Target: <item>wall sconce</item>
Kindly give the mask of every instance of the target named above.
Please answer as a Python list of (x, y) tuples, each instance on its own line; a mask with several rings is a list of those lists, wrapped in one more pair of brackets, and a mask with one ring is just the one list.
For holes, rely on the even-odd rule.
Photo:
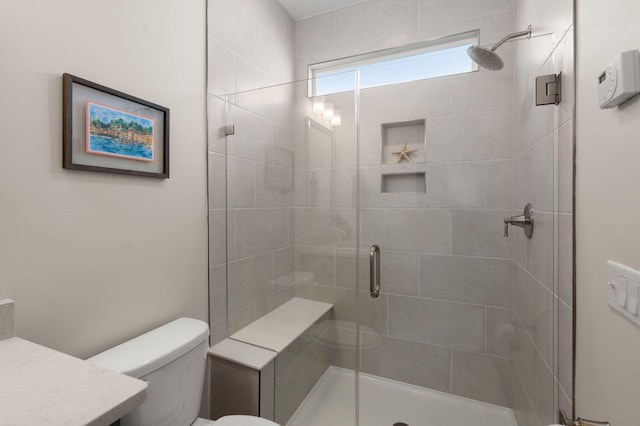
[(341, 116), (340, 111), (336, 110), (335, 112), (334, 110), (333, 116), (331, 119), (331, 125), (334, 126), (340, 126), (341, 124)]
[(323, 95), (322, 97), (318, 97), (314, 99), (312, 108), (314, 113), (323, 113), (325, 109), (325, 101)]
[(326, 120), (330, 120), (333, 118), (334, 114), (334, 107), (333, 103), (327, 103), (324, 105), (323, 118)]

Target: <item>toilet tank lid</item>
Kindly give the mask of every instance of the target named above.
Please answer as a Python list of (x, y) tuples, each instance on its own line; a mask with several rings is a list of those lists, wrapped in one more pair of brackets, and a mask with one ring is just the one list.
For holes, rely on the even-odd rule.
[(178, 319), (89, 358), (88, 361), (133, 377), (140, 378), (176, 359), (206, 340), (209, 334), (209, 329), (205, 322), (189, 318), (180, 318)]

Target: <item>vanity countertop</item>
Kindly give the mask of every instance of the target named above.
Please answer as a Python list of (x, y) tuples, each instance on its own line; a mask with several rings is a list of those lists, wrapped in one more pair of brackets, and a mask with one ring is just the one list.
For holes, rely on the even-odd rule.
[(0, 425), (45, 425), (49, 426), (62, 425), (72, 426), (89, 425), (109, 425), (141, 404), (147, 398), (147, 384), (141, 381), (17, 337), (0, 340)]

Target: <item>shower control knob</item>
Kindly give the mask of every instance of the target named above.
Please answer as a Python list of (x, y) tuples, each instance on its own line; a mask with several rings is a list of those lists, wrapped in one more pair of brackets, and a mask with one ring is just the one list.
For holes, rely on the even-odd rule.
[(513, 216), (504, 219), (504, 236), (508, 238), (508, 225), (517, 226), (523, 228), (525, 235), (528, 239), (532, 239), (534, 225), (533, 212), (532, 206), (529, 202), (525, 207), (522, 215), (517, 216)]

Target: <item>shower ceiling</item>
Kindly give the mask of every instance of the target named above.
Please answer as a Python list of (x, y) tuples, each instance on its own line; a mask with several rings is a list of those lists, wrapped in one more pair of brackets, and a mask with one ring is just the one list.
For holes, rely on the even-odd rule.
[(366, 0), (278, 0), (282, 5), (296, 21), (316, 15), (349, 6), (355, 4), (364, 2)]

